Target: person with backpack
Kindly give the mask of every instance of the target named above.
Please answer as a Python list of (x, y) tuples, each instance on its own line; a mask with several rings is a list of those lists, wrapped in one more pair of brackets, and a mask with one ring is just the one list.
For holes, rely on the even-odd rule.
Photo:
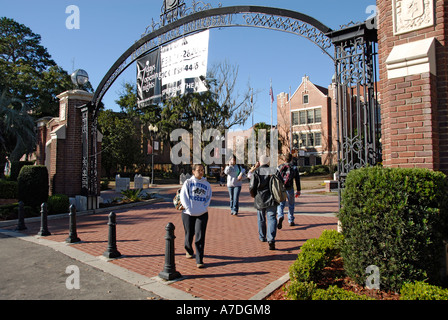
[[(285, 156), (285, 163), (279, 166), (278, 171), (284, 182), (286, 191), (289, 210), (288, 215), (288, 221), (290, 226), (295, 226), (295, 219), (294, 215), (295, 205), (295, 197), (297, 198), (301, 195), (301, 190), (300, 175), (296, 165), (293, 160), (293, 157), (290, 153)], [(286, 200), (278, 205), (277, 209), (278, 229), (282, 229), (282, 225), (284, 218), (284, 209), (286, 205)], [(294, 182), (296, 186), (296, 191), (294, 196)]]
[(254, 200), (254, 206), (257, 210), (257, 215), (259, 235), (260, 242), (268, 242), (270, 250), (275, 250), (275, 240), (277, 228), (276, 210), (279, 203), (274, 198), (271, 192), (271, 183), (272, 175), (269, 174), (269, 158), (263, 155), (260, 159), (260, 166), (254, 170), (251, 176), (249, 190), (251, 195)]
[(201, 164), (195, 164), (193, 167), (193, 176), (185, 181), (181, 189), (179, 198), (182, 205), (182, 217), (185, 233), (185, 242), (186, 256), (188, 259), (192, 259), (194, 254), (193, 245), (193, 238), (195, 237), (196, 258), (197, 268), (204, 268), (203, 257), (204, 259), (205, 235), (209, 216), (208, 213), (208, 207), (210, 204), (212, 196), (212, 191), (211, 186), (208, 181), (204, 178), (204, 166)]
[(224, 172), (227, 176), (227, 186), (229, 191), (231, 215), (237, 215), (239, 210), (239, 198), (242, 186), (242, 181), (244, 177), (245, 171), (243, 167), (236, 163), (236, 157), (232, 156), (228, 166), (226, 166)]

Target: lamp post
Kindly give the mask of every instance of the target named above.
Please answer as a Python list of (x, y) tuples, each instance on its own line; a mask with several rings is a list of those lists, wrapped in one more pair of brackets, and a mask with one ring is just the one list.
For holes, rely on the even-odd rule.
[(88, 83), (89, 79), (88, 73), (84, 70), (82, 69), (78, 69), (72, 73), (71, 78), (72, 81), (78, 89), (82, 89), (83, 86)]
[(151, 156), (152, 162), (151, 166), (152, 172), (151, 181), (151, 185), (154, 185), (154, 133), (155, 135), (158, 131), (158, 130), (157, 126), (150, 124), (148, 127), (148, 129), (151, 135), (151, 143), (152, 149)]

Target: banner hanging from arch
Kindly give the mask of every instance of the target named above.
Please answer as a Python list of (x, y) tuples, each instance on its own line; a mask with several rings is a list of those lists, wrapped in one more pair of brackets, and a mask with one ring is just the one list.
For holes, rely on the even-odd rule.
[(207, 71), (208, 58), (209, 30), (197, 34), (183, 38), (164, 46), (137, 60), (137, 86), (138, 106), (141, 107), (152, 104), (156, 104), (164, 100), (187, 93), (208, 91), (204, 81)]

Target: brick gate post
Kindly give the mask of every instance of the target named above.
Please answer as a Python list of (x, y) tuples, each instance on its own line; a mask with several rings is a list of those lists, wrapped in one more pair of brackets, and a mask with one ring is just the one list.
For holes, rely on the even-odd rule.
[(383, 164), (388, 167), (423, 167), (448, 173), (448, 56), (446, 46), (447, 17), (448, 2), (443, 0), (377, 0), (378, 12), (378, 33), (382, 130)]

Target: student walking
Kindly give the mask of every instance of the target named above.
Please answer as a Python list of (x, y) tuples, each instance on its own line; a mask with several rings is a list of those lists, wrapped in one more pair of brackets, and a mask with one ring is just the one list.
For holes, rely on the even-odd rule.
[[(285, 155), (285, 163), (279, 166), (278, 171), (282, 177), (284, 181), (287, 195), (288, 207), (288, 221), (290, 226), (295, 226), (295, 221), (294, 213), (295, 207), (295, 197), (297, 198), (301, 195), (301, 190), (300, 175), (296, 165), (293, 160), (293, 156), (290, 154)], [(278, 229), (282, 229), (282, 225), (284, 218), (284, 209), (286, 205), (286, 200), (278, 205), (277, 209)], [(296, 186), (296, 191), (294, 195), (294, 182)]]
[(260, 167), (254, 170), (251, 177), (249, 190), (251, 195), (254, 199), (254, 206), (257, 210), (259, 238), (262, 242), (268, 242), (270, 250), (275, 250), (275, 240), (277, 228), (277, 221), (276, 217), (277, 207), (279, 203), (275, 201), (271, 193), (270, 188), (271, 175), (268, 174), (269, 166), (268, 167), (269, 158), (263, 155), (260, 159)]
[(227, 186), (229, 191), (230, 203), (231, 215), (237, 215), (239, 210), (239, 198), (242, 186), (242, 181), (245, 173), (245, 169), (241, 166), (236, 163), (236, 158), (237, 157), (233, 156), (230, 161), (228, 165), (223, 172), (227, 175)]
[(196, 258), (197, 268), (203, 268), (204, 264), (203, 260), (204, 256), (205, 238), (207, 225), (209, 216), (208, 213), (208, 209), (212, 196), (212, 191), (211, 186), (208, 181), (204, 178), (204, 166), (200, 164), (193, 165), (193, 175), (190, 179), (186, 180), (182, 187), (180, 195), (180, 199), (183, 206), (185, 208), (182, 213), (182, 219), (185, 231), (185, 241), (186, 257), (192, 259), (194, 255), (193, 244), (193, 238), (195, 237)]

